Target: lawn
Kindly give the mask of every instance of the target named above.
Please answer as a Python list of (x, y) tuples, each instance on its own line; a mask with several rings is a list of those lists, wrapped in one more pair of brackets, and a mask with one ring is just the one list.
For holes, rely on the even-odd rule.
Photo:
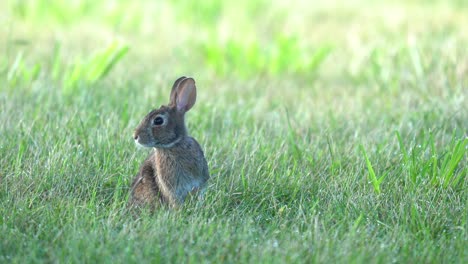
[[(463, 0), (335, 1), (180, 1), (5, 0), (0, 6), (0, 263), (401, 263), (468, 263), (468, 212), (468, 4)], [(150, 110), (168, 102), (172, 82), (182, 75), (193, 77), (197, 81), (198, 101), (186, 117), (189, 133), (199, 141), (205, 152), (211, 176), (203, 204), (190, 202), (178, 209), (145, 210), (136, 215), (126, 209), (131, 181), (150, 149), (137, 148), (132, 137), (133, 130)]]

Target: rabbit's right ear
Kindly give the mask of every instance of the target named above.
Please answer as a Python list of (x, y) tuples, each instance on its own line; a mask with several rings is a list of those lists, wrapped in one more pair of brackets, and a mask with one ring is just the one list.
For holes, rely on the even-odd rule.
[(184, 78), (177, 86), (173, 94), (171, 94), (171, 105), (175, 106), (178, 111), (187, 112), (192, 108), (196, 101), (196, 89), (195, 80), (192, 78)]
[(183, 80), (187, 79), (187, 77), (183, 76), (181, 77), (179, 77), (174, 83), (171, 91), (170, 98), (170, 103), (171, 105), (175, 105), (176, 104), (176, 100), (178, 87)]

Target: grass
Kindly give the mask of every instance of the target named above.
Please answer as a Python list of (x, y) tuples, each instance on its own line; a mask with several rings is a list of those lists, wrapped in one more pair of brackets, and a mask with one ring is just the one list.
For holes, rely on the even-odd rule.
[[(462, 1), (356, 1), (345, 4), (323, 1), (310, 6), (305, 2), (236, 1), (237, 6), (212, 0), (144, 3), (139, 1), (77, 1), (72, 5), (64, 5), (59, 1), (9, 1), (0, 3), (0, 84), (0, 263), (56, 262), (153, 263), (158, 262), (297, 263), (466, 263), (468, 259), (467, 242), (468, 106), (468, 36), (464, 26), (468, 24), (467, 5)], [(197, 80), (198, 92), (197, 104), (187, 115), (189, 131), (203, 145), (212, 176), (204, 204), (186, 204), (181, 210), (163, 210), (134, 217), (125, 210), (130, 182), (149, 151), (136, 148), (131, 137), (134, 128), (149, 110), (167, 102), (172, 82), (181, 75), (193, 76)]]

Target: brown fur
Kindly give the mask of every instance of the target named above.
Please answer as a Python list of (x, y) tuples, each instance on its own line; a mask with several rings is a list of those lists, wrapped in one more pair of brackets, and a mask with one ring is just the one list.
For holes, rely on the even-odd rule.
[[(209, 176), (208, 167), (202, 149), (195, 139), (187, 135), (184, 119), (185, 112), (189, 110), (194, 105), (196, 98), (196, 89), (194, 79), (181, 77), (174, 84), (171, 93), (169, 106), (162, 106), (158, 109), (150, 112), (141, 122), (136, 129), (134, 135), (135, 141), (141, 145), (154, 148), (153, 153), (145, 160), (133, 182), (131, 189), (130, 205), (135, 206), (149, 205), (154, 208), (160, 205), (176, 206), (182, 204), (188, 194), (194, 193), (199, 195), (206, 186)], [(164, 118), (164, 123), (157, 126), (154, 122), (156, 118)]]

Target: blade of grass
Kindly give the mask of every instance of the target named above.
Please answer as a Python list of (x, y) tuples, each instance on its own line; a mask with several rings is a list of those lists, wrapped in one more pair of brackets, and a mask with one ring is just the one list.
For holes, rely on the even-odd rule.
[(94, 82), (103, 78), (107, 75), (110, 71), (123, 57), (129, 50), (128, 46), (120, 44), (116, 42), (109, 46), (102, 52), (98, 53), (92, 58), (88, 64), (89, 71), (86, 74), (86, 79), (90, 82)]
[(466, 151), (466, 147), (468, 143), (468, 137), (455, 143), (455, 146), (453, 146), (453, 150), (450, 154), (445, 165), (442, 169), (441, 181), (443, 181), (443, 185), (446, 189), (451, 183), (451, 182), (455, 185), (462, 179), (467, 175), (461, 174), (459, 178), (454, 180), (455, 175), (454, 171), (464, 156)]
[(360, 147), (365, 159), (368, 171), (368, 175), (371, 182), (374, 188), (374, 191), (378, 194), (382, 193), (381, 192), (380, 185), (382, 182), (385, 176), (383, 176), (379, 179), (376, 175), (371, 163), (365, 150), (362, 144), (361, 143)]

